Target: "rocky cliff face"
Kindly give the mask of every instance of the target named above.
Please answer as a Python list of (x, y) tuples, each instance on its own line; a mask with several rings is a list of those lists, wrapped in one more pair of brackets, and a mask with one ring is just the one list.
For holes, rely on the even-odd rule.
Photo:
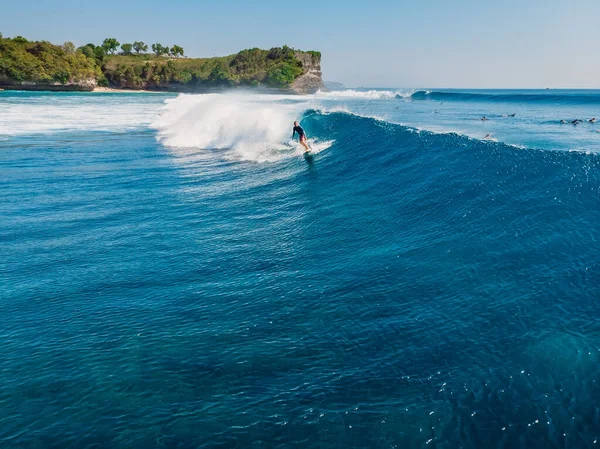
[(320, 54), (319, 56), (309, 53), (301, 52), (297, 52), (296, 56), (302, 63), (304, 73), (293, 82), (291, 89), (298, 94), (311, 94), (316, 92), (319, 90), (324, 88), (320, 63)]
[(5, 76), (7, 75), (0, 74), (0, 88), (8, 90), (49, 91), (92, 91), (97, 85), (95, 78), (90, 78), (78, 81), (73, 81), (63, 84), (55, 82), (18, 81)]

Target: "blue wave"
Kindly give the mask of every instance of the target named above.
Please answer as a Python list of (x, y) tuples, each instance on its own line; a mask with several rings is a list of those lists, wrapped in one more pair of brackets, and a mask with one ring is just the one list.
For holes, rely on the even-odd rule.
[(449, 101), (478, 102), (533, 103), (579, 104), (596, 104), (600, 105), (600, 93), (597, 91), (593, 92), (569, 91), (562, 91), (557, 93), (551, 90), (532, 93), (531, 91), (508, 91), (504, 93), (498, 91), (490, 92), (482, 91), (478, 92), (474, 91), (461, 92), (443, 91), (431, 91), (419, 90), (409, 97), (414, 100)]
[[(336, 142), (317, 163), (323, 168), (321, 176), (340, 189), (339, 195), (358, 191), (372, 198), (372, 204), (380, 204), (384, 211), (409, 205), (433, 218), (430, 226), (454, 226), (453, 221), (470, 211), (477, 211), (482, 221), (489, 219), (489, 228), (484, 233), (504, 233), (506, 229), (493, 218), (504, 214), (505, 223), (518, 223), (522, 218), (524, 204), (528, 213), (537, 208), (536, 213), (557, 226), (557, 235), (577, 234), (579, 230), (558, 221), (556, 214), (566, 217), (597, 209), (596, 195), (580, 194), (587, 189), (594, 192), (600, 184), (600, 157), (593, 153), (524, 149), (500, 142), (479, 140), (455, 133), (439, 134), (341, 112), (326, 114), (313, 110), (307, 112), (303, 121), (310, 134)], [(557, 203), (560, 199), (573, 201), (568, 211)], [(557, 192), (555, 196), (549, 197), (548, 191)]]
[[(303, 124), (306, 119), (312, 135), (317, 134), (324, 140), (335, 139), (340, 144), (339, 140), (346, 141), (354, 151), (362, 151), (362, 149), (356, 149), (355, 138), (371, 132), (375, 129), (384, 130), (387, 135), (376, 137), (391, 146), (400, 145), (406, 147), (410, 146), (437, 145), (446, 148), (451, 152), (465, 146), (475, 149), (480, 149), (509, 152), (506, 154), (522, 154), (525, 149), (542, 155), (538, 157), (546, 158), (550, 157), (544, 152), (555, 153), (554, 151), (544, 150), (536, 148), (525, 148), (491, 140), (483, 140), (474, 138), (454, 132), (438, 133), (430, 131), (388, 122), (381, 119), (363, 116), (347, 112), (335, 112), (331, 113), (317, 109), (307, 109), (303, 116)], [(580, 157), (574, 154), (585, 154), (593, 160), (600, 159), (597, 153), (572, 152), (558, 151), (558, 158)], [(381, 151), (384, 147), (380, 144), (373, 147), (366, 147), (367, 154), (371, 157), (374, 150)], [(548, 121), (547, 124), (555, 124), (555, 121)]]

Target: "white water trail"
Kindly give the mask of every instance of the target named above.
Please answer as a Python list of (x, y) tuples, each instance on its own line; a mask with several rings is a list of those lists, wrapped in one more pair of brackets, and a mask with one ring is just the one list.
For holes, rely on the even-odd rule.
[(98, 131), (119, 133), (130, 130), (147, 128), (154, 118), (163, 101), (164, 95), (146, 94), (68, 94), (54, 93), (29, 95), (17, 93), (17, 95), (0, 97), (0, 136), (12, 136), (74, 132)]
[[(164, 110), (151, 126), (157, 130), (157, 141), (177, 152), (184, 153), (186, 149), (225, 150), (226, 157), (261, 162), (270, 162), (302, 153), (302, 148), (291, 140), (293, 121), (300, 120), (303, 112), (311, 106), (312, 97), (299, 97), (294, 96), (238, 93), (196, 95), (182, 94), (175, 98), (166, 100)], [(315, 153), (330, 146), (332, 142), (320, 142), (316, 139), (309, 139), (309, 144)]]

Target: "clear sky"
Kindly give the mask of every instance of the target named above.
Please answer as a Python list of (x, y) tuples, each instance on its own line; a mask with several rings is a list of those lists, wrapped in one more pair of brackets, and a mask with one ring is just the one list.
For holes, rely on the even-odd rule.
[(31, 0), (27, 2), (3, 2), (0, 13), (0, 31), (6, 36), (22, 35), (30, 39), (42, 39), (57, 43), (69, 40), (79, 45), (89, 42), (100, 43), (106, 37), (115, 37), (122, 43), (136, 40), (181, 45), (189, 56), (225, 55), (250, 47), (268, 48), (285, 44), (301, 49), (314, 49), (323, 52), (323, 71), (325, 80), (339, 81), (348, 86), (397, 87), (545, 88), (550, 87), (600, 88), (600, 0), (394, 0), (333, 0), (277, 1), (130, 0), (119, 2), (83, 2), (79, 0)]

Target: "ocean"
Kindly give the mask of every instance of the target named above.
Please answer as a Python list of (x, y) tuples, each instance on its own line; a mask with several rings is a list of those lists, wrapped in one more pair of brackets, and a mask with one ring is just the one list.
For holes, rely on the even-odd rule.
[[(600, 116), (600, 91), (522, 91), (351, 89), (302, 97), (241, 93), (198, 95), (123, 93), (56, 93), (0, 92), (0, 340), (0, 448), (15, 448), (449, 448), (596, 448), (600, 433), (600, 125), (586, 121)], [(294, 119), (305, 128), (314, 156), (305, 159), (297, 142), (290, 139)]]

